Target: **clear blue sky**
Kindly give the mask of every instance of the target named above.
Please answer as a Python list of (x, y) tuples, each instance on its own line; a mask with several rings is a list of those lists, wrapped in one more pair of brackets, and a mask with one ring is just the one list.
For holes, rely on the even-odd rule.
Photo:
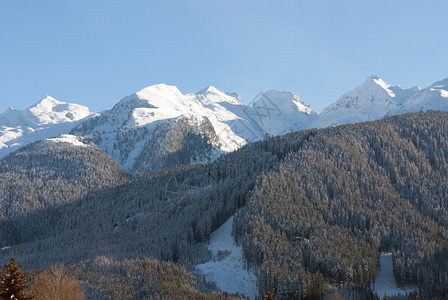
[(238, 92), (247, 103), (261, 91), (274, 89), (294, 91), (317, 111), (336, 100), (344, 93), (358, 86), (370, 75), (378, 75), (390, 83), (410, 87), (416, 85), (425, 87), (434, 82), (448, 77), (448, 1), (377, 0), (373, 1), (354, 0), (350, 1), (267, 1), (221, 0), (159, 1), (77, 0), (70, 1), (0, 0), (0, 113), (12, 106), (17, 109), (26, 109), (48, 94), (60, 100), (87, 105), (95, 112), (110, 108), (122, 98), (152, 84), (163, 83), (175, 85), (184, 93), (196, 92), (211, 84), (222, 90)]

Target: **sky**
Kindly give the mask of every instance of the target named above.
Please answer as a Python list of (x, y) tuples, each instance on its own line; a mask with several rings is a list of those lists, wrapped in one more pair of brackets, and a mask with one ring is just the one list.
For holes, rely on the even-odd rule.
[(197, 92), (211, 84), (222, 91), (237, 92), (247, 104), (260, 92), (275, 89), (295, 92), (317, 112), (364, 82), (368, 76), (377, 75), (389, 83), (408, 87), (417, 86), (424, 87), (448, 77), (448, 1), (377, 0), (373, 1), (319, 0), (315, 1), (215, 0), (163, 1), (125, 0), (0, 0), (0, 113), (11, 107), (24, 110), (49, 94), (61, 101), (82, 104), (97, 112), (111, 108), (124, 97), (150, 85), (161, 83), (175, 85), (184, 93)]

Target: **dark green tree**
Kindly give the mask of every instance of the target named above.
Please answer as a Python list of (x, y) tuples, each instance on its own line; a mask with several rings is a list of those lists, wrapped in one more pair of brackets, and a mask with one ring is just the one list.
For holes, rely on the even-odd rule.
[(6, 264), (3, 270), (0, 271), (0, 298), (9, 300), (13, 299), (15, 300), (30, 299), (34, 298), (29, 294), (29, 289), (27, 285), (27, 277), (18, 265), (16, 261), (15, 255), (12, 255), (9, 264)]

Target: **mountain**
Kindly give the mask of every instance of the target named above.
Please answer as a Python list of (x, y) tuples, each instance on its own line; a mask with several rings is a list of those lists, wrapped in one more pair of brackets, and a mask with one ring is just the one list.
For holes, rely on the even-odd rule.
[(244, 104), (243, 100), (235, 93), (226, 93), (212, 86), (207, 87), (195, 94), (182, 94), (176, 87), (164, 84), (157, 84), (143, 89), (136, 93), (124, 98), (111, 109), (99, 114), (90, 113), (88, 108), (80, 105), (65, 103), (48, 96), (35, 105), (24, 111), (9, 109), (0, 116), (1, 129), (0, 134), (0, 158), (16, 149), (31, 142), (65, 133), (69, 133), (89, 139), (106, 152), (128, 171), (134, 173), (140, 173), (183, 164), (209, 162), (224, 153), (234, 151), (247, 143), (262, 139), (267, 136), (272, 136), (306, 128), (308, 124), (317, 118), (317, 114), (294, 93), (273, 90), (260, 94), (250, 106)]
[(334, 103), (326, 107), (319, 116), (319, 120), (314, 124), (321, 128), (342, 124), (376, 120), (381, 118), (389, 114), (396, 114), (407, 101), (420, 90), (418, 87), (408, 89), (392, 85), (386, 82), (382, 79), (376, 76), (371, 76), (360, 86), (342, 96)]
[(127, 172), (140, 173), (177, 166), (181, 164), (202, 163), (212, 161), (224, 153), (232, 152), (247, 144), (267, 137), (310, 128), (323, 128), (342, 124), (376, 120), (388, 115), (430, 110), (448, 110), (448, 79), (437, 82), (423, 90), (418, 87), (406, 88), (390, 84), (376, 76), (371, 76), (358, 87), (342, 96), (334, 103), (325, 108), (320, 115), (315, 114), (310, 105), (301, 100), (298, 95), (291, 92), (272, 90), (259, 94), (252, 103), (246, 105), (238, 94), (224, 92), (212, 86), (207, 87), (197, 93), (182, 94), (177, 87), (164, 84), (159, 84), (147, 87), (121, 100), (111, 109), (99, 114), (93, 114), (84, 106), (60, 102), (48, 96), (35, 105), (24, 111), (8, 110), (0, 115), (0, 158), (21, 146), (40, 139), (65, 133), (81, 136), (91, 141), (117, 161)]
[(32, 142), (64, 133), (68, 133), (71, 129), (84, 119), (97, 115), (89, 111), (87, 107), (80, 105), (58, 101), (50, 96), (47, 96), (39, 102), (25, 110), (17, 110), (10, 108), (0, 115), (0, 158), (15, 150)]
[(246, 106), (236, 93), (225, 93), (214, 87), (210, 86), (195, 94), (182, 94), (176, 87), (163, 84), (158, 84), (146, 88), (123, 99), (111, 109), (94, 118), (85, 121), (72, 130), (71, 134), (82, 136), (91, 140), (115, 159), (127, 170), (132, 173), (140, 173), (183, 164), (209, 162), (223, 153), (234, 151), (249, 142), (259, 140), (268, 135), (276, 135), (304, 128), (309, 120), (316, 117), (309, 106), (305, 104), (294, 93), (272, 91), (262, 94), (252, 106)]
[(448, 78), (437, 82), (426, 88), (417, 92), (411, 97), (408, 100), (403, 106), (402, 112), (409, 112), (433, 110), (439, 110), (448, 111)]
[[(354, 299), (371, 299), (370, 283), (378, 269), (378, 258), (381, 252), (391, 252), (397, 284), (416, 284), (423, 299), (436, 299), (448, 294), (448, 205), (445, 199), (448, 192), (448, 162), (445, 154), (448, 150), (448, 112), (430, 111), (387, 117), (381, 120), (319, 129), (302, 130), (257, 141), (219, 157), (211, 163), (179, 166), (138, 175), (128, 175), (117, 163), (90, 141), (76, 136), (64, 135), (33, 143), (10, 154), (0, 161), (0, 262), (5, 262), (14, 252), (21, 264), (28, 270), (47, 268), (54, 263), (64, 263), (82, 283), (89, 299), (157, 298), (159, 294), (170, 291), (168, 298), (205, 298), (206, 295), (184, 294), (193, 287), (209, 294), (215, 287), (192, 273), (196, 264), (230, 259), (228, 251), (218, 251), (214, 256), (206, 249), (212, 233), (233, 216), (232, 232), (244, 256), (243, 264), (256, 274), (258, 295), (274, 290), (277, 299), (303, 299), (318, 298), (324, 291), (341, 288)], [(233, 282), (243, 281), (241, 277), (232, 277)], [(163, 290), (153, 288), (154, 283)]]
[[(227, 123), (239, 118), (225, 107), (231, 107), (237, 110), (243, 105), (239, 99), (221, 92), (211, 87), (197, 94), (182, 94), (176, 87), (163, 84), (159, 84), (145, 88), (134, 94), (124, 98), (110, 110), (104, 112), (100, 115), (84, 122), (72, 130), (72, 134), (82, 136), (91, 140), (116, 160), (127, 170), (131, 172), (149, 171), (181, 164), (204, 162), (211, 160), (220, 155), (222, 151), (228, 152), (236, 149), (245, 144), (245, 140), (233, 133)], [(243, 121), (249, 126), (249, 122)]]
[(273, 90), (260, 94), (256, 99), (252, 105), (255, 113), (254, 116), (258, 125), (266, 135), (272, 136), (276, 135), (285, 134), (289, 132), (309, 128), (309, 124), (310, 124), (317, 120), (318, 116), (312, 109), (310, 105), (302, 101), (297, 94), (291, 92)]
[(448, 78), (435, 83), (424, 89), (418, 87), (406, 88), (390, 84), (376, 76), (371, 76), (360, 86), (342, 96), (334, 103), (326, 107), (321, 113), (317, 121), (313, 123), (310, 127), (314, 127), (323, 128), (329, 126), (366, 121), (376, 120), (388, 115), (395, 115), (405, 113), (432, 110), (437, 110), (448, 111)]

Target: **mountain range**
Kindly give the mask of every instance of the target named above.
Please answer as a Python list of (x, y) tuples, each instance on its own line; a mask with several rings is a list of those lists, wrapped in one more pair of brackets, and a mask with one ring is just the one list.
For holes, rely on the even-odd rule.
[[(448, 159), (448, 112), (430, 111), (396, 115), (376, 121), (297, 131), (250, 143), (209, 163), (184, 165), (136, 175), (124, 171), (118, 163), (89, 139), (67, 134), (34, 142), (13, 152), (0, 161), (0, 263), (4, 263), (14, 253), (23, 267), (33, 273), (61, 262), (79, 280), (88, 299), (243, 299), (241, 295), (229, 294), (223, 291), (243, 293), (252, 299), (272, 291), (278, 299), (327, 299), (338, 290), (344, 299), (375, 299), (371, 287), (378, 273), (381, 253), (392, 253), (393, 275), (398, 286), (415, 286), (423, 299), (443, 299), (448, 293)], [(415, 295), (403, 295), (400, 299), (416, 299)], [(218, 234), (222, 224), (228, 233)], [(206, 272), (213, 267), (220, 272)]]
[[(26, 110), (21, 111), (10, 108), (0, 115), (0, 158), (4, 157), (15, 150), (32, 142), (62, 134), (75, 135), (92, 142), (118, 162), (126, 171), (136, 174), (189, 163), (202, 163), (214, 160), (222, 154), (234, 151), (250, 142), (260, 140), (266, 137), (284, 134), (293, 131), (312, 128), (321, 128), (343, 124), (375, 120), (388, 115), (431, 110), (448, 110), (448, 79), (437, 82), (424, 89), (418, 87), (406, 88), (390, 84), (376, 76), (368, 77), (362, 85), (345, 94), (318, 114), (295, 93), (273, 90), (259, 94), (251, 104), (245, 104), (238, 94), (224, 92), (211, 85), (195, 94), (183, 94), (174, 86), (159, 84), (147, 87), (119, 101), (114, 107), (99, 114), (91, 112), (85, 106), (62, 102), (48, 96)], [(65, 142), (79, 140), (74, 137), (63, 136)]]

